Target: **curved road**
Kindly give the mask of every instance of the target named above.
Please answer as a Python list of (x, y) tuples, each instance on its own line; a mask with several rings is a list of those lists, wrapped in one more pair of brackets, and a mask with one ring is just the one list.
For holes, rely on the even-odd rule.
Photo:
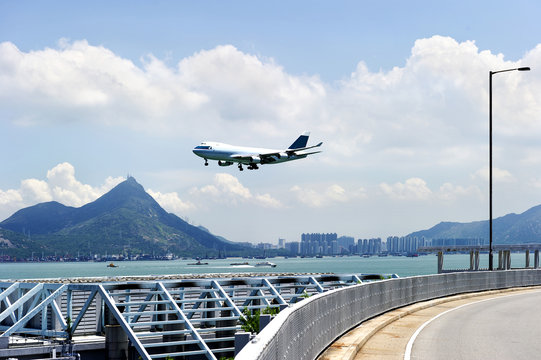
[(419, 333), (412, 344), (411, 359), (533, 359), (541, 358), (541, 291), (535, 291), (482, 300), (451, 309), (430, 321)]
[(541, 358), (541, 287), (520, 288), (464, 294), (418, 303), (391, 311), (364, 322), (334, 342), (324, 353), (319, 356), (317, 360), (408, 360), (433, 359), (534, 359)]

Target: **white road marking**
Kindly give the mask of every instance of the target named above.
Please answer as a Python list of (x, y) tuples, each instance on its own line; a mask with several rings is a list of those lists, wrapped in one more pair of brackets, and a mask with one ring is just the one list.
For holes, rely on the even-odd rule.
[(416, 338), (425, 327), (433, 321), (443, 315), (466, 306), (483, 302), (502, 298), (510, 296), (520, 295), (524, 293), (516, 293), (507, 295), (494, 297), (492, 298), (475, 301), (476, 302), (467, 303), (443, 312), (435, 316), (424, 323), (419, 327), (411, 337), (407, 345), (406, 350), (404, 356), (404, 360), (411, 360), (411, 354), (412, 348)]

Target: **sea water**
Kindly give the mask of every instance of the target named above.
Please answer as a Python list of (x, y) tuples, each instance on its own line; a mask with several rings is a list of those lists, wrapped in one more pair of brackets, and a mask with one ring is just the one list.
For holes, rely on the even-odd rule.
[[(208, 265), (193, 265), (195, 260), (147, 261), (127, 261), (115, 262), (116, 267), (107, 267), (109, 263), (101, 262), (52, 262), (0, 263), (0, 279), (7, 280), (32, 279), (56, 279), (82, 277), (146, 276), (158, 275), (195, 274), (193, 275), (231, 273), (237, 274), (250, 273), (275, 274), (286, 273), (296, 273), (373, 274), (396, 274), (401, 277), (433, 274), (437, 273), (437, 256), (432, 254), (424, 256), (414, 257), (395, 256), (379, 257), (375, 256), (367, 258), (355, 256), (312, 258), (272, 258), (267, 260), (274, 263), (277, 267), (255, 267), (254, 265), (262, 260), (232, 258), (212, 260), (201, 260)], [(446, 254), (444, 258), (444, 269), (469, 269), (469, 254)], [(512, 254), (512, 267), (523, 267), (525, 263), (525, 254)], [(488, 254), (480, 254), (480, 268), (488, 268)], [(247, 261), (249, 265), (230, 265), (234, 263), (242, 263)], [(495, 265), (497, 265), (497, 256), (495, 256)], [(533, 264), (532, 257), (529, 264)]]

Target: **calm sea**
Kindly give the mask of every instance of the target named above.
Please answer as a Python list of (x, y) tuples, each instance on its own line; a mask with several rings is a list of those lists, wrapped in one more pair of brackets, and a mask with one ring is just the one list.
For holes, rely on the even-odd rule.
[[(117, 268), (106, 267), (108, 263), (98, 262), (34, 263), (0, 263), (0, 279), (11, 280), (28, 279), (91, 277), (128, 276), (190, 274), (235, 273), (330, 273), (341, 274), (360, 273), (397, 274), (401, 277), (418, 275), (437, 274), (437, 258), (434, 254), (415, 258), (405, 257), (377, 257), (363, 258), (358, 256), (344, 257), (302, 258), (278, 258), (266, 259), (278, 265), (274, 268), (266, 267), (253, 267), (256, 263), (264, 260), (250, 260), (233, 258), (217, 260), (202, 260), (209, 265), (190, 265), (195, 260), (116, 262)], [(469, 268), (469, 255), (459, 254), (446, 254), (444, 260), (444, 269)], [(525, 261), (524, 254), (512, 254), (512, 266), (517, 267), (524, 266)], [(488, 267), (488, 257), (485, 253), (480, 255), (481, 267)], [(229, 265), (235, 262), (247, 262), (252, 265), (236, 266)], [(494, 262), (497, 263), (497, 255)], [(529, 261), (533, 264), (533, 258)]]

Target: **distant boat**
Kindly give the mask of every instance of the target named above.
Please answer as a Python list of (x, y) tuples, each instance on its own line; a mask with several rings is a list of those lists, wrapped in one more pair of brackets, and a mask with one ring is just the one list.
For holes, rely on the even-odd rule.
[(118, 266), (111, 262), (111, 263), (106, 266), (110, 268), (114, 268), (118, 267)]
[(208, 265), (208, 262), (202, 263), (199, 259), (196, 263), (191, 263), (186, 265)]
[(273, 267), (273, 268), (277, 266), (277, 265), (271, 262), (267, 261), (263, 262), (257, 263), (254, 265), (257, 267), (263, 267), (267, 266), (269, 267)]
[(233, 266), (248, 265), (250, 264), (248, 262), (244, 262), (240, 263), (236, 262), (237, 263), (232, 263), (229, 265)]

